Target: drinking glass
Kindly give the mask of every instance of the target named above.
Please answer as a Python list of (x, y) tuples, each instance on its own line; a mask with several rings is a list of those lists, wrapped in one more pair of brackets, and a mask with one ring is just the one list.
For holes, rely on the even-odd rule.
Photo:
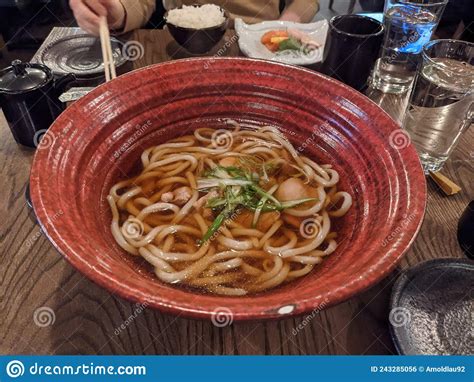
[(322, 72), (347, 84), (355, 89), (360, 91), (365, 87), (372, 68), (374, 64), (381, 46), (383, 38), (383, 24), (378, 21), (368, 17), (357, 15), (340, 15), (332, 18), (329, 23), (329, 30), (326, 41), (323, 55)]
[(412, 142), (417, 150), (424, 168), (425, 172), (438, 171), (443, 165), (455, 147), (460, 137), (473, 121), (474, 117), (474, 44), (469, 42), (454, 40), (434, 40), (425, 45), (422, 52), (422, 64), (418, 70), (413, 89), (403, 122), (403, 127), (408, 133)]
[(420, 53), (424, 45), (429, 42), (443, 12), (448, 0), (385, 0), (384, 17), (385, 35), (382, 50), (379, 58), (376, 62), (371, 79), (371, 86), (387, 93), (402, 93), (410, 89), (420, 58)]

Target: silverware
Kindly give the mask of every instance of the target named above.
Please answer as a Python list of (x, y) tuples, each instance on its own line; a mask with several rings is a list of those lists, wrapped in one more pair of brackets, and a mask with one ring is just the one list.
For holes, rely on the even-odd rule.
[(65, 103), (67, 102), (71, 102), (75, 101), (79, 99), (90, 92), (90, 91), (94, 89), (94, 87), (72, 87), (67, 91), (61, 94), (59, 98), (60, 101)]

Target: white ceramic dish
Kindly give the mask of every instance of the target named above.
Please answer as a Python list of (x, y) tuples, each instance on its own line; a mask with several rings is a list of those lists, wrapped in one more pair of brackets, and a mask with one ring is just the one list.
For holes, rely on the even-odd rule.
[[(248, 57), (255, 58), (266, 59), (288, 64), (299, 65), (311, 65), (322, 61), (324, 46), (328, 29), (328, 22), (324, 20), (306, 24), (282, 21), (266, 21), (256, 24), (247, 24), (241, 19), (235, 19), (235, 29), (239, 39), (238, 43), (241, 51)], [(299, 30), (307, 34), (320, 44), (319, 48), (313, 52), (306, 54), (302, 52), (289, 51), (273, 53), (266, 48), (261, 42), (261, 37), (267, 32), (271, 30), (288, 29), (288, 28)]]

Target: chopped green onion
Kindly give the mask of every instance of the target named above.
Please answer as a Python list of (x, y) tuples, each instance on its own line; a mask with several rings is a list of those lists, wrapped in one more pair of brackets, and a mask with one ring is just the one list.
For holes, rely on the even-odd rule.
[(236, 179), (217, 179), (209, 178), (211, 179), (204, 178), (206, 179), (199, 179), (197, 182), (197, 186), (198, 190), (206, 189), (215, 187), (228, 186), (248, 186), (253, 185), (253, 182), (248, 180)]
[(213, 222), (203, 237), (201, 241), (202, 244), (208, 241), (214, 234), (214, 233), (218, 231), (224, 221), (227, 217), (232, 211), (230, 211), (226, 208), (221, 212)]
[(226, 218), (232, 215), (236, 208), (241, 206), (249, 210), (254, 211), (252, 226), (255, 227), (262, 213), (274, 211), (282, 211), (288, 208), (292, 208), (304, 203), (317, 200), (314, 198), (306, 198), (281, 202), (271, 194), (278, 188), (278, 184), (272, 187), (267, 192), (258, 185), (260, 179), (268, 181), (268, 175), (267, 170), (271, 171), (279, 167), (270, 161), (259, 165), (259, 174), (256, 169), (247, 170), (237, 167), (231, 167), (215, 166), (208, 174), (209, 178), (202, 178), (197, 180), (197, 189), (200, 190), (220, 189), (220, 196), (212, 198), (207, 201), (206, 207), (220, 212), (211, 225), (201, 240), (201, 244), (209, 240), (220, 229)]
[(209, 208), (214, 208), (222, 206), (224, 206), (227, 204), (227, 200), (222, 198), (216, 197), (217, 198), (212, 198), (207, 201), (206, 207)]
[(267, 199), (271, 200), (276, 206), (280, 207), (281, 205), (280, 201), (279, 201), (274, 197), (270, 194), (265, 191), (258, 186), (254, 184), (253, 184), (249, 186), (256, 191), (256, 193), (260, 195), (260, 196), (264, 196), (268, 198)]
[(307, 202), (315, 201), (318, 199), (314, 198), (303, 198), (305, 199), (294, 200), (283, 202), (281, 204), (282, 209), (286, 209), (294, 207)]
[[(259, 202), (258, 201), (257, 207), (255, 211), (253, 220), (252, 225), (253, 228), (255, 228), (258, 222), (258, 220), (263, 209), (269, 197), (263, 196)], [(278, 187), (278, 185), (274, 185), (269, 191), (268, 194), (271, 195)]]

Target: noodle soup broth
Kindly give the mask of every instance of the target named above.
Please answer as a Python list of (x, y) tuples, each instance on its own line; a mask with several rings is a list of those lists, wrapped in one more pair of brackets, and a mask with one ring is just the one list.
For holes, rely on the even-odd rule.
[[(313, 138), (310, 145), (298, 145), (297, 142), (308, 142), (308, 138), (282, 131), (275, 127), (224, 120), (216, 126), (187, 129), (181, 137), (174, 138), (169, 130), (162, 131), (152, 139), (143, 139), (139, 142), (140, 148), (135, 148), (121, 160), (122, 165), (120, 173), (109, 174), (103, 196), (112, 214), (104, 213), (104, 223), (110, 227), (115, 244), (121, 247), (127, 260), (150, 269), (139, 273), (176, 287), (190, 288), (195, 291), (219, 295), (238, 296), (266, 292), (298, 280), (316, 270), (325, 268), (339, 249), (341, 229), (350, 215), (353, 192), (329, 161), (318, 162), (309, 150), (318, 146)], [(144, 145), (145, 142), (159, 142), (155, 145)], [(285, 136), (290, 134), (292, 144)]]

